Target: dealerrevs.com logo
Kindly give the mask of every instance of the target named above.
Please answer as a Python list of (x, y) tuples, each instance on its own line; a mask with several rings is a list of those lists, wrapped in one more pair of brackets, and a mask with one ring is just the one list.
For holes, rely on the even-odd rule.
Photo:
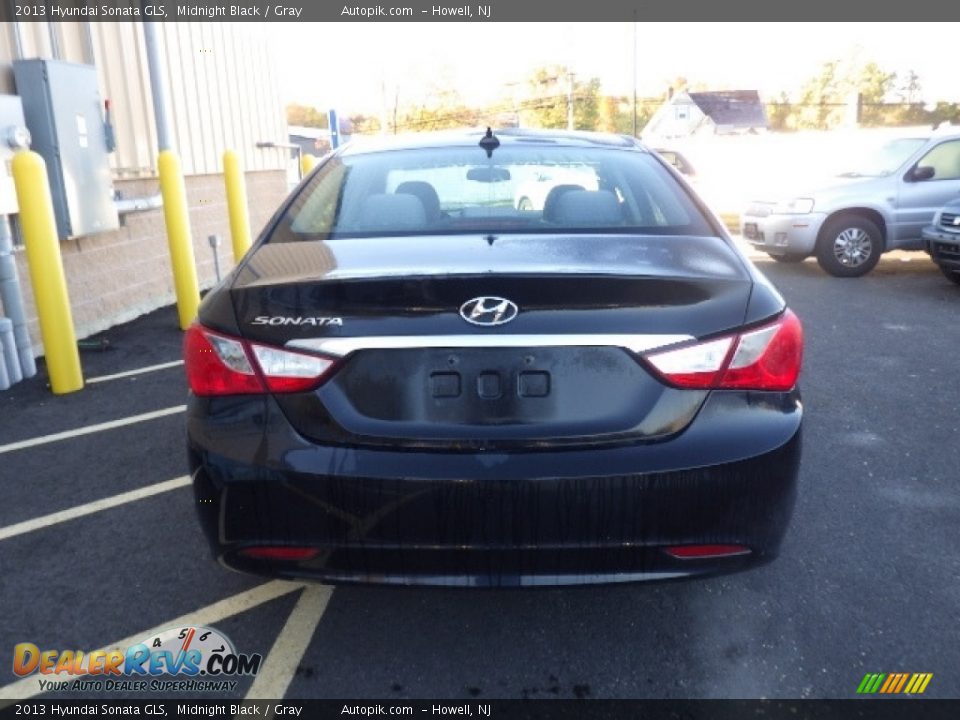
[(103, 649), (86, 652), (81, 650), (42, 650), (34, 643), (19, 643), (14, 647), (13, 672), (22, 679), (37, 673), (41, 691), (228, 691), (236, 688), (237, 682), (233, 677), (257, 675), (262, 662), (262, 655), (238, 653), (229, 639), (217, 630), (207, 627), (169, 628), (126, 648)]

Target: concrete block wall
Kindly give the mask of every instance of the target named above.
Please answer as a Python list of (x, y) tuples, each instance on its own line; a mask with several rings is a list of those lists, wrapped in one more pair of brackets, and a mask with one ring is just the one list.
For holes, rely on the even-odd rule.
[[(125, 225), (117, 231), (70, 239), (60, 243), (77, 338), (87, 337), (176, 301), (162, 209), (126, 215)], [(225, 274), (234, 266), (223, 178), (217, 174), (186, 177), (185, 181), (196, 264), (201, 290), (216, 283), (215, 265), (207, 236), (214, 234), (222, 236), (219, 251), (221, 273)], [(285, 171), (247, 172), (246, 181), (252, 235), (256, 237), (288, 192)], [(35, 355), (43, 353), (25, 253), (18, 247), (16, 257)], [(114, 187), (128, 197), (148, 196), (158, 193), (157, 179), (116, 181)], [(171, 311), (171, 323), (177, 323), (175, 312)]]

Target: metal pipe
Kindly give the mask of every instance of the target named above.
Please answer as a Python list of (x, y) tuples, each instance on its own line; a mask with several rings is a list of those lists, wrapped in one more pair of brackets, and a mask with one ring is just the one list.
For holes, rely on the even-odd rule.
[(161, 192), (151, 196), (132, 198), (115, 198), (114, 203), (119, 216), (159, 209), (163, 208), (163, 198)]
[(0, 317), (0, 371), (0, 390), (4, 390), (23, 379), (18, 359), (11, 321), (5, 317)]
[(84, 23), (84, 31), (83, 35), (85, 56), (85, 62), (91, 65), (95, 65), (95, 52), (92, 34), (92, 23), (88, 21)]
[(161, 152), (172, 149), (172, 142), (167, 109), (170, 105), (166, 70), (161, 57), (157, 22), (143, 22), (145, 45), (147, 56), (158, 142), (158, 150)]
[[(0, 357), (0, 391), (6, 390), (11, 386), (12, 382), (8, 375), (6, 363)], [(6, 318), (0, 317), (0, 345), (2, 345), (4, 339), (10, 331), (10, 321)]]
[(58, 60), (62, 60), (62, 54), (60, 44), (56, 34), (55, 23), (53, 22), (48, 22), (47, 24), (48, 36), (51, 49), (51, 54), (53, 59)]
[(219, 235), (215, 234), (208, 236), (208, 241), (211, 246), (217, 283), (221, 282), (222, 278), (221, 274), (218, 249), (221, 244), (221, 240)]
[(0, 215), (0, 298), (6, 315), (13, 324), (14, 342), (17, 349), (22, 376), (28, 378), (36, 375), (36, 369), (31, 340), (29, 335), (15, 259), (13, 255), (13, 240), (8, 217)]
[(282, 149), (295, 150), (297, 154), (297, 166), (300, 177), (302, 180), (303, 174), (303, 166), (302, 162), (303, 152), (301, 145), (289, 143), (282, 143), (271, 141), (260, 141), (256, 143), (256, 147), (262, 149), (270, 149), (277, 148)]
[(179, 157), (173, 147), (168, 112), (170, 104), (166, 70), (160, 51), (159, 26), (156, 22), (142, 22), (150, 78), (159, 152), (157, 166), (163, 202), (164, 217), (171, 260), (179, 323), (181, 329), (185, 331), (196, 317), (200, 299), (184, 178)]
[(22, 59), (24, 54), (21, 27), (21, 23), (19, 22), (12, 23), (13, 29), (14, 51), (14, 59)]
[(633, 36), (633, 121), (632, 125), (633, 131), (632, 133), (634, 138), (638, 137), (638, 118), (637, 113), (638, 109), (637, 92), (637, 75), (638, 71), (637, 64), (638, 60), (637, 29), (637, 11), (634, 9)]

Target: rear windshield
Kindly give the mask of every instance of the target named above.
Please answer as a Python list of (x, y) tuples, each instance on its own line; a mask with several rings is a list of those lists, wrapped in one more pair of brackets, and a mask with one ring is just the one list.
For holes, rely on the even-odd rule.
[(268, 241), (274, 242), (378, 236), (531, 233), (619, 233), (693, 235), (713, 235), (712, 228), (674, 177), (651, 156), (641, 151), (586, 147), (541, 146), (532, 144), (500, 146), (489, 159), (479, 146), (387, 151), (331, 157), (300, 191)]

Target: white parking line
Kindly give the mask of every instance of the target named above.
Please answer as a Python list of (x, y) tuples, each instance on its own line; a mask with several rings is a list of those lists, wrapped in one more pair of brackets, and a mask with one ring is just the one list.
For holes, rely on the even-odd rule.
[(0, 528), (0, 541), (114, 507), (189, 485), (191, 481), (190, 476), (182, 476), (177, 478), (116, 495), (25, 521), (12, 525)]
[(305, 652), (323, 615), (332, 592), (333, 587), (312, 585), (305, 588), (263, 663), (261, 669), (246, 695), (244, 700), (282, 699), (295, 675), (296, 671)]
[(129, 377), (183, 365), (183, 360), (178, 360), (144, 367), (137, 369), (106, 375), (86, 379), (86, 384), (94, 384), (111, 380)]
[[(123, 650), (163, 631), (173, 627), (208, 626), (305, 587), (302, 583), (274, 580), (222, 600), (100, 648), (104, 652), (115, 649)], [(0, 709), (10, 706), (17, 700), (22, 700), (42, 694), (39, 685), (38, 676), (34, 675), (12, 683), (0, 688)]]
[(0, 454), (6, 453), (85, 435), (147, 421), (183, 412), (187, 409), (185, 404), (164, 409), (79, 428), (58, 433), (37, 437), (0, 446)]

